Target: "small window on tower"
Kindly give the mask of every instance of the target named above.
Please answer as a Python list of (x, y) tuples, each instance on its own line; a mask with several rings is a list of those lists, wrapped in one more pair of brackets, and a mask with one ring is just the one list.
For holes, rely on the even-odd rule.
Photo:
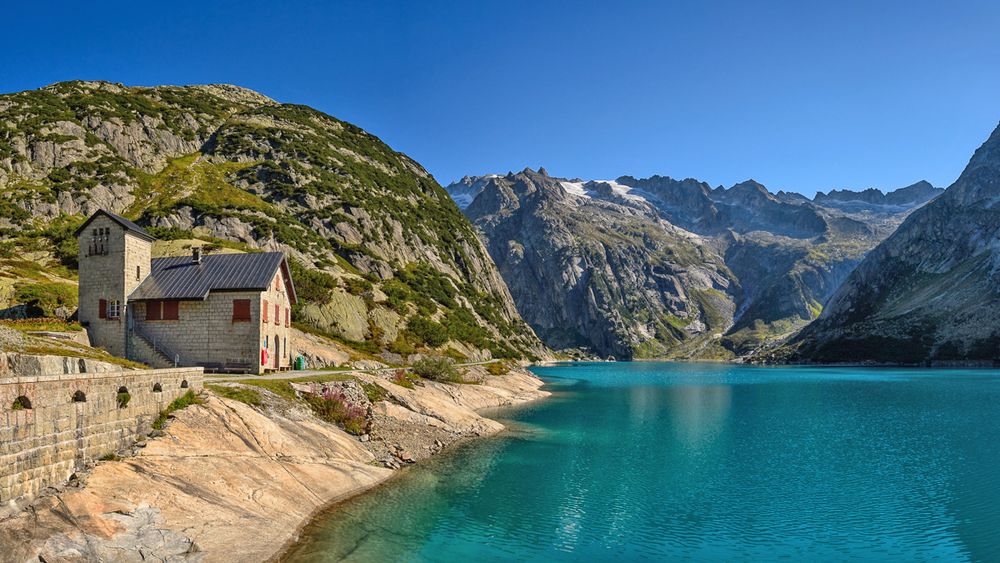
[(136, 266), (136, 281), (140, 281), (141, 279), (141, 266)]

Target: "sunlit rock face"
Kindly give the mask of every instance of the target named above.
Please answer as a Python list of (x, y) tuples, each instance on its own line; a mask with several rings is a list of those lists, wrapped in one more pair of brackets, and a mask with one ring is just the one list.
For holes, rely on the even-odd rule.
[[(936, 193), (922, 183), (887, 194), (877, 190), (861, 192), (838, 191), (813, 201), (796, 194), (772, 193), (753, 179), (717, 189), (693, 179), (677, 180), (662, 176), (639, 179), (626, 175), (613, 180), (590, 180), (552, 177), (544, 169), (465, 178), (445, 188), (479, 229), (523, 316), (546, 343), (555, 348), (583, 347), (599, 355), (622, 359), (646, 357), (727, 358), (748, 354), (770, 340), (787, 337), (817, 316), (828, 299), (870, 248), (894, 229), (910, 211)], [(839, 206), (820, 204), (820, 199), (836, 202)]]

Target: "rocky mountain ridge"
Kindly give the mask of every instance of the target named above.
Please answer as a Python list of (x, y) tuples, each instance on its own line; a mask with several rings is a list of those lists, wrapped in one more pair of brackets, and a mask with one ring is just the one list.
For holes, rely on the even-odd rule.
[[(664, 357), (697, 358), (730, 358), (750, 353), (768, 341), (789, 336), (819, 314), (824, 304), (863, 256), (896, 226), (914, 207), (849, 210), (771, 192), (754, 180), (716, 189), (694, 179), (676, 180), (662, 175), (639, 179), (626, 175), (613, 180), (554, 179), (543, 169), (518, 173), (464, 178), (446, 188), (478, 227), (523, 316), (546, 343), (557, 348), (581, 346), (617, 358)], [(919, 201), (911, 187), (893, 201)]]
[(783, 349), (761, 358), (765, 361), (860, 362), (901, 363), (997, 362), (1000, 358), (1000, 252), (1000, 126), (975, 153), (957, 181), (929, 203), (912, 213), (897, 230), (866, 257), (834, 295), (824, 313)]
[[(76, 243), (69, 234), (85, 216), (103, 207), (141, 223), (160, 239), (201, 240), (242, 250), (280, 250), (290, 255), (302, 304), (295, 316), (316, 330), (347, 343), (358, 352), (398, 360), (419, 349), (448, 347), (453, 355), (472, 358), (496, 355), (519, 357), (544, 355), (545, 349), (520, 318), (500, 276), (473, 229), (437, 182), (418, 164), (357, 127), (302, 105), (282, 104), (250, 90), (226, 85), (139, 88), (106, 82), (75, 81), (0, 97), (0, 249), (5, 253), (1, 267), (15, 283), (0, 298), (10, 307), (37, 293), (44, 300), (72, 301), (67, 284), (46, 279), (51, 270), (73, 277)], [(44, 264), (18, 258), (29, 250), (54, 251), (54, 260)]]

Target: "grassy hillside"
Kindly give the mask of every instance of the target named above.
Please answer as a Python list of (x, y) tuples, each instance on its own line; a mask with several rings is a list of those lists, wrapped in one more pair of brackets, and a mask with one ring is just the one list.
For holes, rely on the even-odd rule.
[(218, 246), (247, 250), (283, 250), (289, 255), (302, 302), (295, 314), (307, 329), (329, 335), (363, 352), (398, 358), (419, 349), (447, 348), (459, 356), (533, 357), (545, 351), (518, 314), (494, 266), (471, 227), (440, 186), (418, 164), (360, 128), (304, 106), (280, 104), (248, 90), (225, 85), (137, 88), (102, 82), (66, 82), (38, 90), (0, 96), (0, 261), (0, 305), (9, 316), (25, 309), (27, 299), (42, 294), (33, 313), (53, 314), (51, 302), (72, 309), (76, 295), (66, 291), (75, 279), (76, 242), (70, 234), (85, 217), (100, 208), (122, 213), (164, 240), (202, 239)]

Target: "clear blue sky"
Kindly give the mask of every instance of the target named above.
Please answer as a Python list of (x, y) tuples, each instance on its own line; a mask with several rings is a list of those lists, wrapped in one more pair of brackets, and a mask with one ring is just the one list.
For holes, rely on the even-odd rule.
[(485, 2), (171, 2), (155, 8), (133, 3), (54, 2), (43, 8), (26, 2), (5, 4), (0, 45), (0, 91), (17, 91), (69, 79), (103, 79), (137, 85), (225, 82), (253, 88), (281, 101), (307, 104), (364, 127), (425, 165), (444, 184), (460, 176), (546, 165), (551, 174), (589, 178), (662, 174), (728, 185), (752, 177), (772, 188), (811, 193), (835, 187), (897, 187), (924, 178), (944, 187), (956, 178), (973, 152), (1000, 120), (1000, 3), (983, 1), (817, 2)]

